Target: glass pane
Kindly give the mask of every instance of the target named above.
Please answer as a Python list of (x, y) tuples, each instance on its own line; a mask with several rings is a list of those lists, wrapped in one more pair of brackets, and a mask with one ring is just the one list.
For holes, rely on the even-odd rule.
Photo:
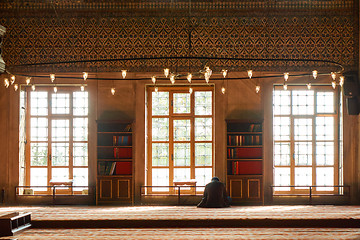
[(76, 166), (88, 166), (88, 144), (86, 143), (74, 143), (73, 146), (73, 165)]
[(277, 166), (289, 166), (290, 164), (290, 143), (275, 143), (274, 146), (274, 164)]
[(273, 128), (274, 140), (290, 140), (290, 118), (288, 117), (274, 117), (273, 122)]
[(169, 115), (169, 92), (152, 92), (152, 115)]
[(31, 141), (47, 141), (48, 139), (48, 119), (46, 118), (31, 118), (31, 130), (30, 128), (31, 133), (30, 135)]
[[(311, 186), (312, 184), (312, 168), (310, 167), (307, 167), (303, 168), (295, 168), (295, 185), (298, 186)], [(310, 188), (302, 187), (298, 187), (295, 189), (308, 189)]]
[(305, 90), (295, 91), (296, 90), (292, 91), (292, 101), (293, 115), (310, 115), (314, 114), (314, 91), (312, 90)]
[(169, 144), (167, 143), (152, 143), (152, 166), (169, 166)]
[(317, 95), (317, 112), (320, 113), (335, 113), (334, 94), (334, 92), (318, 92)]
[(31, 143), (31, 166), (47, 166), (48, 152), (48, 147), (47, 143)]
[(37, 92), (31, 92), (30, 95), (30, 104), (31, 108), (30, 109), (30, 113), (32, 116), (47, 115), (48, 115), (48, 93), (46, 92), (39, 92), (35, 91)]
[(279, 90), (275, 90), (273, 94), (273, 114), (276, 115), (289, 115), (290, 113), (290, 102), (291, 104), (290, 97), (290, 91)]
[(69, 120), (59, 119), (61, 120), (52, 120), (52, 141), (69, 141)]
[(69, 143), (52, 143), (52, 157), (51, 155), (52, 166), (68, 166), (69, 164)]
[[(290, 168), (275, 168), (274, 171), (274, 185), (277, 186), (290, 186)], [(274, 190), (277, 191), (289, 191), (290, 189), (290, 187), (275, 187)]]
[(190, 113), (190, 93), (174, 93), (173, 96), (173, 112), (176, 113)]
[[(199, 186), (204, 186), (211, 181), (212, 175), (212, 168), (195, 168), (195, 178), (197, 182), (196, 185)], [(197, 191), (204, 191), (204, 187), (198, 188), (200, 187), (197, 187)]]
[(195, 141), (211, 141), (212, 139), (212, 118), (195, 118)]
[[(152, 171), (152, 186), (169, 186), (169, 169), (159, 169), (153, 168)], [(169, 191), (169, 188), (167, 187), (152, 187), (154, 188), (150, 188), (154, 191)]]
[(312, 164), (312, 142), (295, 142), (295, 150), (294, 154), (295, 164), (296, 166), (305, 165), (311, 166)]
[[(76, 186), (88, 186), (88, 168), (74, 168), (73, 171), (73, 185)], [(82, 187), (80, 188), (74, 188), (74, 191), (80, 191), (84, 189), (88, 189), (86, 187)]]
[(175, 143), (174, 146), (174, 166), (190, 166), (190, 143)]
[(294, 119), (294, 140), (312, 140), (312, 119), (307, 118), (303, 118), (299, 119)]
[(330, 166), (334, 165), (334, 154), (335, 150), (334, 146), (334, 142), (317, 142), (316, 145), (316, 165), (321, 166)]
[(190, 120), (175, 120), (173, 121), (174, 135), (174, 141), (190, 141), (190, 128), (191, 130), (190, 124)]
[(212, 115), (212, 92), (210, 91), (195, 91), (195, 115)]
[(189, 180), (190, 178), (190, 168), (174, 168), (174, 182), (178, 181), (182, 181)]
[(55, 181), (65, 181), (69, 180), (69, 168), (52, 168), (52, 179), (50, 180)]
[(70, 110), (70, 94), (66, 93), (53, 93), (52, 96), (52, 107), (51, 107), (53, 115), (54, 114), (69, 114)]
[(212, 143), (195, 143), (195, 166), (212, 166)]
[(334, 140), (334, 117), (316, 117), (316, 140)]
[[(335, 185), (334, 182), (334, 168), (332, 167), (320, 167), (316, 169), (316, 185), (323, 186), (331, 186)], [(317, 187), (316, 190), (319, 191), (333, 191), (334, 189), (334, 187)]]
[[(30, 185), (32, 186), (47, 186), (47, 168), (31, 168), (30, 171)], [(36, 192), (37, 191), (46, 191), (47, 189), (46, 187), (44, 188), (34, 188)]]
[(73, 115), (78, 116), (87, 116), (88, 114), (88, 92), (74, 92), (73, 95)]
[(153, 118), (152, 121), (152, 140), (155, 141), (168, 141), (169, 139), (169, 119), (167, 118)]
[(73, 121), (73, 140), (76, 141), (87, 141), (88, 139), (88, 118), (74, 118)]

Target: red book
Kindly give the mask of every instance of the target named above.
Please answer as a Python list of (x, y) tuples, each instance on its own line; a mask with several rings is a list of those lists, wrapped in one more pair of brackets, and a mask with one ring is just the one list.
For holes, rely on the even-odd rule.
[(237, 148), (236, 151), (236, 157), (240, 159), (240, 158), (245, 159), (243, 158), (254, 159), (258, 159), (262, 158), (262, 148), (260, 147), (250, 147), (248, 148)]
[(117, 158), (121, 158), (128, 159), (132, 158), (132, 148), (128, 148), (124, 147), (126, 148), (118, 148), (118, 154)]
[(238, 164), (238, 170), (239, 170), (238, 174), (262, 174), (262, 161), (239, 161)]
[(132, 173), (132, 162), (116, 162), (115, 174), (118, 175), (131, 175)]

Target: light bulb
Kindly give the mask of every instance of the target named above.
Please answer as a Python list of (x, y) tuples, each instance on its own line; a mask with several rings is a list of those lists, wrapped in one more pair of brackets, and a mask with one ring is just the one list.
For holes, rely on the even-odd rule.
[(50, 78), (51, 82), (54, 82), (55, 78), (55, 74), (50, 74)]
[(14, 84), (14, 90), (17, 91), (18, 89), (18, 84)]
[(115, 88), (111, 88), (111, 94), (114, 95), (115, 93)]
[(82, 92), (85, 90), (85, 86), (83, 85), (82, 84), (80, 88)]
[(31, 86), (31, 87), (34, 92), (36, 88), (34, 84)]
[(31, 80), (31, 77), (26, 77), (26, 84), (29, 85)]
[(284, 80), (287, 81), (289, 77), (289, 73), (284, 73)]
[(260, 91), (260, 86), (258, 85), (256, 85), (255, 89), (256, 93), (259, 93)]
[(283, 89), (285, 90), (289, 89), (288, 88), (287, 84), (285, 83), (284, 82)]
[(125, 78), (127, 73), (127, 70), (122, 70), (122, 77)]
[(210, 77), (208, 73), (206, 71), (205, 74), (205, 79), (206, 83), (209, 83)]
[(7, 77), (6, 79), (5, 77), (4, 81), (4, 85), (7, 89), (9, 87), (10, 83)]
[(208, 74), (209, 78), (210, 78), (212, 74), (212, 69), (211, 71), (210, 67), (206, 66), (206, 68), (205, 72)]
[(307, 89), (310, 90), (311, 88), (311, 83), (308, 83), (307, 85)]
[(170, 72), (169, 68), (165, 68), (164, 71), (165, 78), (166, 77), (170, 76), (169, 75), (169, 70)]
[(344, 84), (344, 79), (345, 81), (344, 76), (340, 76), (339, 79), (339, 85), (342, 87)]
[(193, 92), (193, 88), (191, 86), (189, 89), (189, 93), (192, 94)]
[(10, 81), (12, 86), (14, 84), (15, 80), (15, 76), (13, 75), (9, 78), (12, 79)]
[(83, 80), (86, 81), (88, 77), (88, 73), (87, 72), (83, 72)]
[(154, 76), (153, 75), (151, 79), (153, 84), (157, 83), (156, 82), (156, 77)]
[(336, 81), (332, 81), (332, 88), (335, 89), (336, 87)]
[(226, 69), (222, 70), (222, 74), (224, 78), (226, 78), (228, 71), (229, 70), (224, 70)]
[(57, 93), (58, 90), (56, 86), (55, 85), (53, 89), (54, 93)]
[(252, 70), (248, 70), (247, 72), (248, 74), (248, 76), (251, 80), (253, 73), (253, 71)]
[(317, 70), (313, 70), (312, 73), (314, 79), (316, 79), (317, 78), (318, 72)]
[(173, 85), (175, 82), (175, 75), (171, 74), (170, 76), (170, 80)]
[(333, 72), (331, 72), (331, 76), (333, 81), (337, 80), (336, 79), (336, 74)]
[(226, 91), (225, 87), (222, 87), (221, 90), (222, 94), (225, 94), (225, 90)]
[(155, 92), (158, 92), (158, 87), (155, 87)]
[(187, 78), (188, 82), (191, 83), (192, 81), (192, 74), (190, 73), (188, 73)]

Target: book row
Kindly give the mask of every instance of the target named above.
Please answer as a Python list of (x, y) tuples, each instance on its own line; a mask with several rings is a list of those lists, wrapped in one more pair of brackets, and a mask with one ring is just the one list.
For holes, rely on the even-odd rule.
[(114, 147), (113, 152), (114, 150), (114, 158), (117, 159), (128, 159), (132, 158), (132, 148), (120, 148)]
[(228, 159), (261, 159), (262, 157), (262, 148), (260, 147), (239, 148), (233, 147), (235, 148), (229, 147), (228, 146), (228, 151), (227, 155)]
[(262, 145), (262, 136), (260, 135), (228, 135), (228, 145), (233, 146), (238, 146), (255, 145)]
[(132, 173), (132, 162), (111, 162), (101, 161), (99, 162), (98, 163), (98, 175), (131, 175)]
[(113, 146), (131, 146), (132, 144), (132, 136), (126, 136), (122, 135), (120, 136), (113, 136)]
[(258, 174), (262, 174), (262, 161), (233, 161), (229, 163), (230, 165), (228, 168), (228, 174), (231, 175), (245, 175)]

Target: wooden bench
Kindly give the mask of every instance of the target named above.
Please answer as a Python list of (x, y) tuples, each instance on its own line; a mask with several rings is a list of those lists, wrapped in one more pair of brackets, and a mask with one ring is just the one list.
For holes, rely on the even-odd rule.
[(14, 234), (31, 226), (31, 213), (29, 212), (15, 212), (0, 216), (0, 236), (13, 236)]

